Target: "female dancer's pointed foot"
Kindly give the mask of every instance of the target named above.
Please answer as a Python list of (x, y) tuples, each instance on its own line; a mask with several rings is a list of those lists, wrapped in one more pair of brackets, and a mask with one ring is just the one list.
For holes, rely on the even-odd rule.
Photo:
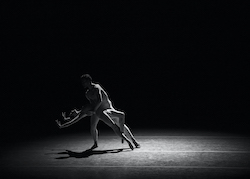
[(141, 147), (139, 143), (134, 139), (132, 139), (133, 143), (134, 144), (136, 148), (140, 148)]
[(135, 142), (137, 143), (134, 143), (134, 144), (136, 148), (140, 148), (141, 147), (139, 143)]
[(97, 143), (93, 143), (95, 144), (89, 149), (92, 150), (98, 147)]
[(124, 143), (124, 139), (121, 139), (121, 143)]
[(131, 142), (129, 141), (128, 140), (128, 144), (131, 150), (134, 150), (134, 148)]

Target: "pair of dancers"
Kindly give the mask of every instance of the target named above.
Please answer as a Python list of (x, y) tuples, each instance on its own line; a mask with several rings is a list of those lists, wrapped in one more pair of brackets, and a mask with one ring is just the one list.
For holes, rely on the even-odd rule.
[(108, 95), (102, 87), (98, 84), (92, 82), (92, 78), (89, 74), (85, 74), (81, 76), (81, 82), (84, 88), (87, 88), (86, 94), (85, 94), (90, 103), (84, 107), (80, 110), (75, 109), (71, 111), (69, 117), (66, 117), (66, 113), (62, 113), (62, 115), (64, 120), (63, 125), (60, 121), (56, 121), (60, 128), (67, 127), (77, 122), (81, 119), (87, 116), (91, 116), (91, 134), (93, 138), (94, 143), (90, 150), (92, 150), (98, 147), (98, 134), (97, 125), (100, 119), (106, 124), (113, 129), (116, 134), (121, 137), (123, 143), (124, 139), (128, 143), (129, 147), (133, 150), (134, 146), (139, 149), (140, 145), (136, 140), (129, 128), (125, 123), (125, 113), (121, 111), (116, 110), (112, 105), (112, 103), (109, 98)]

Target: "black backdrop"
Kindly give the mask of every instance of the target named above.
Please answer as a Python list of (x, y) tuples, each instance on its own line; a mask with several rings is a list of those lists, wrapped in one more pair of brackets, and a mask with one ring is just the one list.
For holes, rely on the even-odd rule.
[[(55, 1), (51, 2), (39, 1), (28, 1), (22, 2), (9, 1), (1, 3), (1, 23), (3, 28), (1, 48), (3, 60), (2, 65), (2, 85), (4, 89), (2, 104), (2, 116), (1, 121), (4, 135), (59, 132), (53, 120), (60, 117), (61, 111), (68, 111), (74, 107), (79, 107), (87, 102), (79, 78), (81, 74), (88, 73), (92, 75), (94, 81), (98, 82), (106, 89), (117, 108), (125, 111), (127, 115), (127, 122), (132, 128), (145, 129), (156, 128), (167, 129), (180, 129), (211, 130), (233, 132), (247, 132), (249, 127), (247, 105), (247, 79), (249, 63), (248, 34), (247, 7), (244, 3), (224, 1), (202, 1), (198, 2), (178, 1), (159, 2), (151, 1), (117, 1), (110, 3), (100, 1), (75, 3)], [(64, 130), (88, 130), (89, 119)]]

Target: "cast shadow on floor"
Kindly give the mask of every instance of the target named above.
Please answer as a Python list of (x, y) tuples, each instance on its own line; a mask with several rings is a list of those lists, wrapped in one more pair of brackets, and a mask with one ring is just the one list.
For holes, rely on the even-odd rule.
[(129, 148), (121, 148), (119, 149), (102, 150), (93, 150), (89, 149), (82, 152), (76, 152), (68, 150), (65, 150), (67, 151), (57, 153), (57, 154), (62, 155), (68, 155), (66, 156), (58, 157), (55, 159), (60, 159), (77, 158), (86, 158), (93, 155), (108, 154), (113, 153), (117, 153), (121, 152), (128, 151), (131, 149)]

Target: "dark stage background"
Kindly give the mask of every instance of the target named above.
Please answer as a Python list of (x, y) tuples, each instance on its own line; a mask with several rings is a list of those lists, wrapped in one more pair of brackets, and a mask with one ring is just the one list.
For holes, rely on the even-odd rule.
[[(75, 107), (79, 107), (87, 103), (79, 78), (81, 74), (88, 73), (92, 75), (94, 81), (100, 83), (107, 91), (116, 108), (126, 112), (128, 125), (134, 129), (163, 129), (168, 130), (179, 129), (206, 130), (247, 133), (249, 126), (247, 122), (249, 118), (247, 98), (248, 92), (246, 87), (249, 83), (247, 77), (249, 69), (249, 55), (247, 5), (242, 2), (228, 1), (201, 1), (197, 2), (183, 1), (117, 1), (109, 2), (97, 1), (93, 2), (29, 1), (9, 1), (1, 3), (1, 26), (3, 30), (1, 35), (2, 73), (2, 81), (1, 85), (4, 89), (2, 93), (1, 124), (4, 139), (7, 135), (16, 137), (38, 134), (62, 133), (68, 131), (89, 131), (89, 118), (67, 129), (59, 130), (55, 124), (54, 120), (59, 118), (61, 111), (68, 111)], [(100, 123), (99, 128), (108, 129), (104, 124)]]

